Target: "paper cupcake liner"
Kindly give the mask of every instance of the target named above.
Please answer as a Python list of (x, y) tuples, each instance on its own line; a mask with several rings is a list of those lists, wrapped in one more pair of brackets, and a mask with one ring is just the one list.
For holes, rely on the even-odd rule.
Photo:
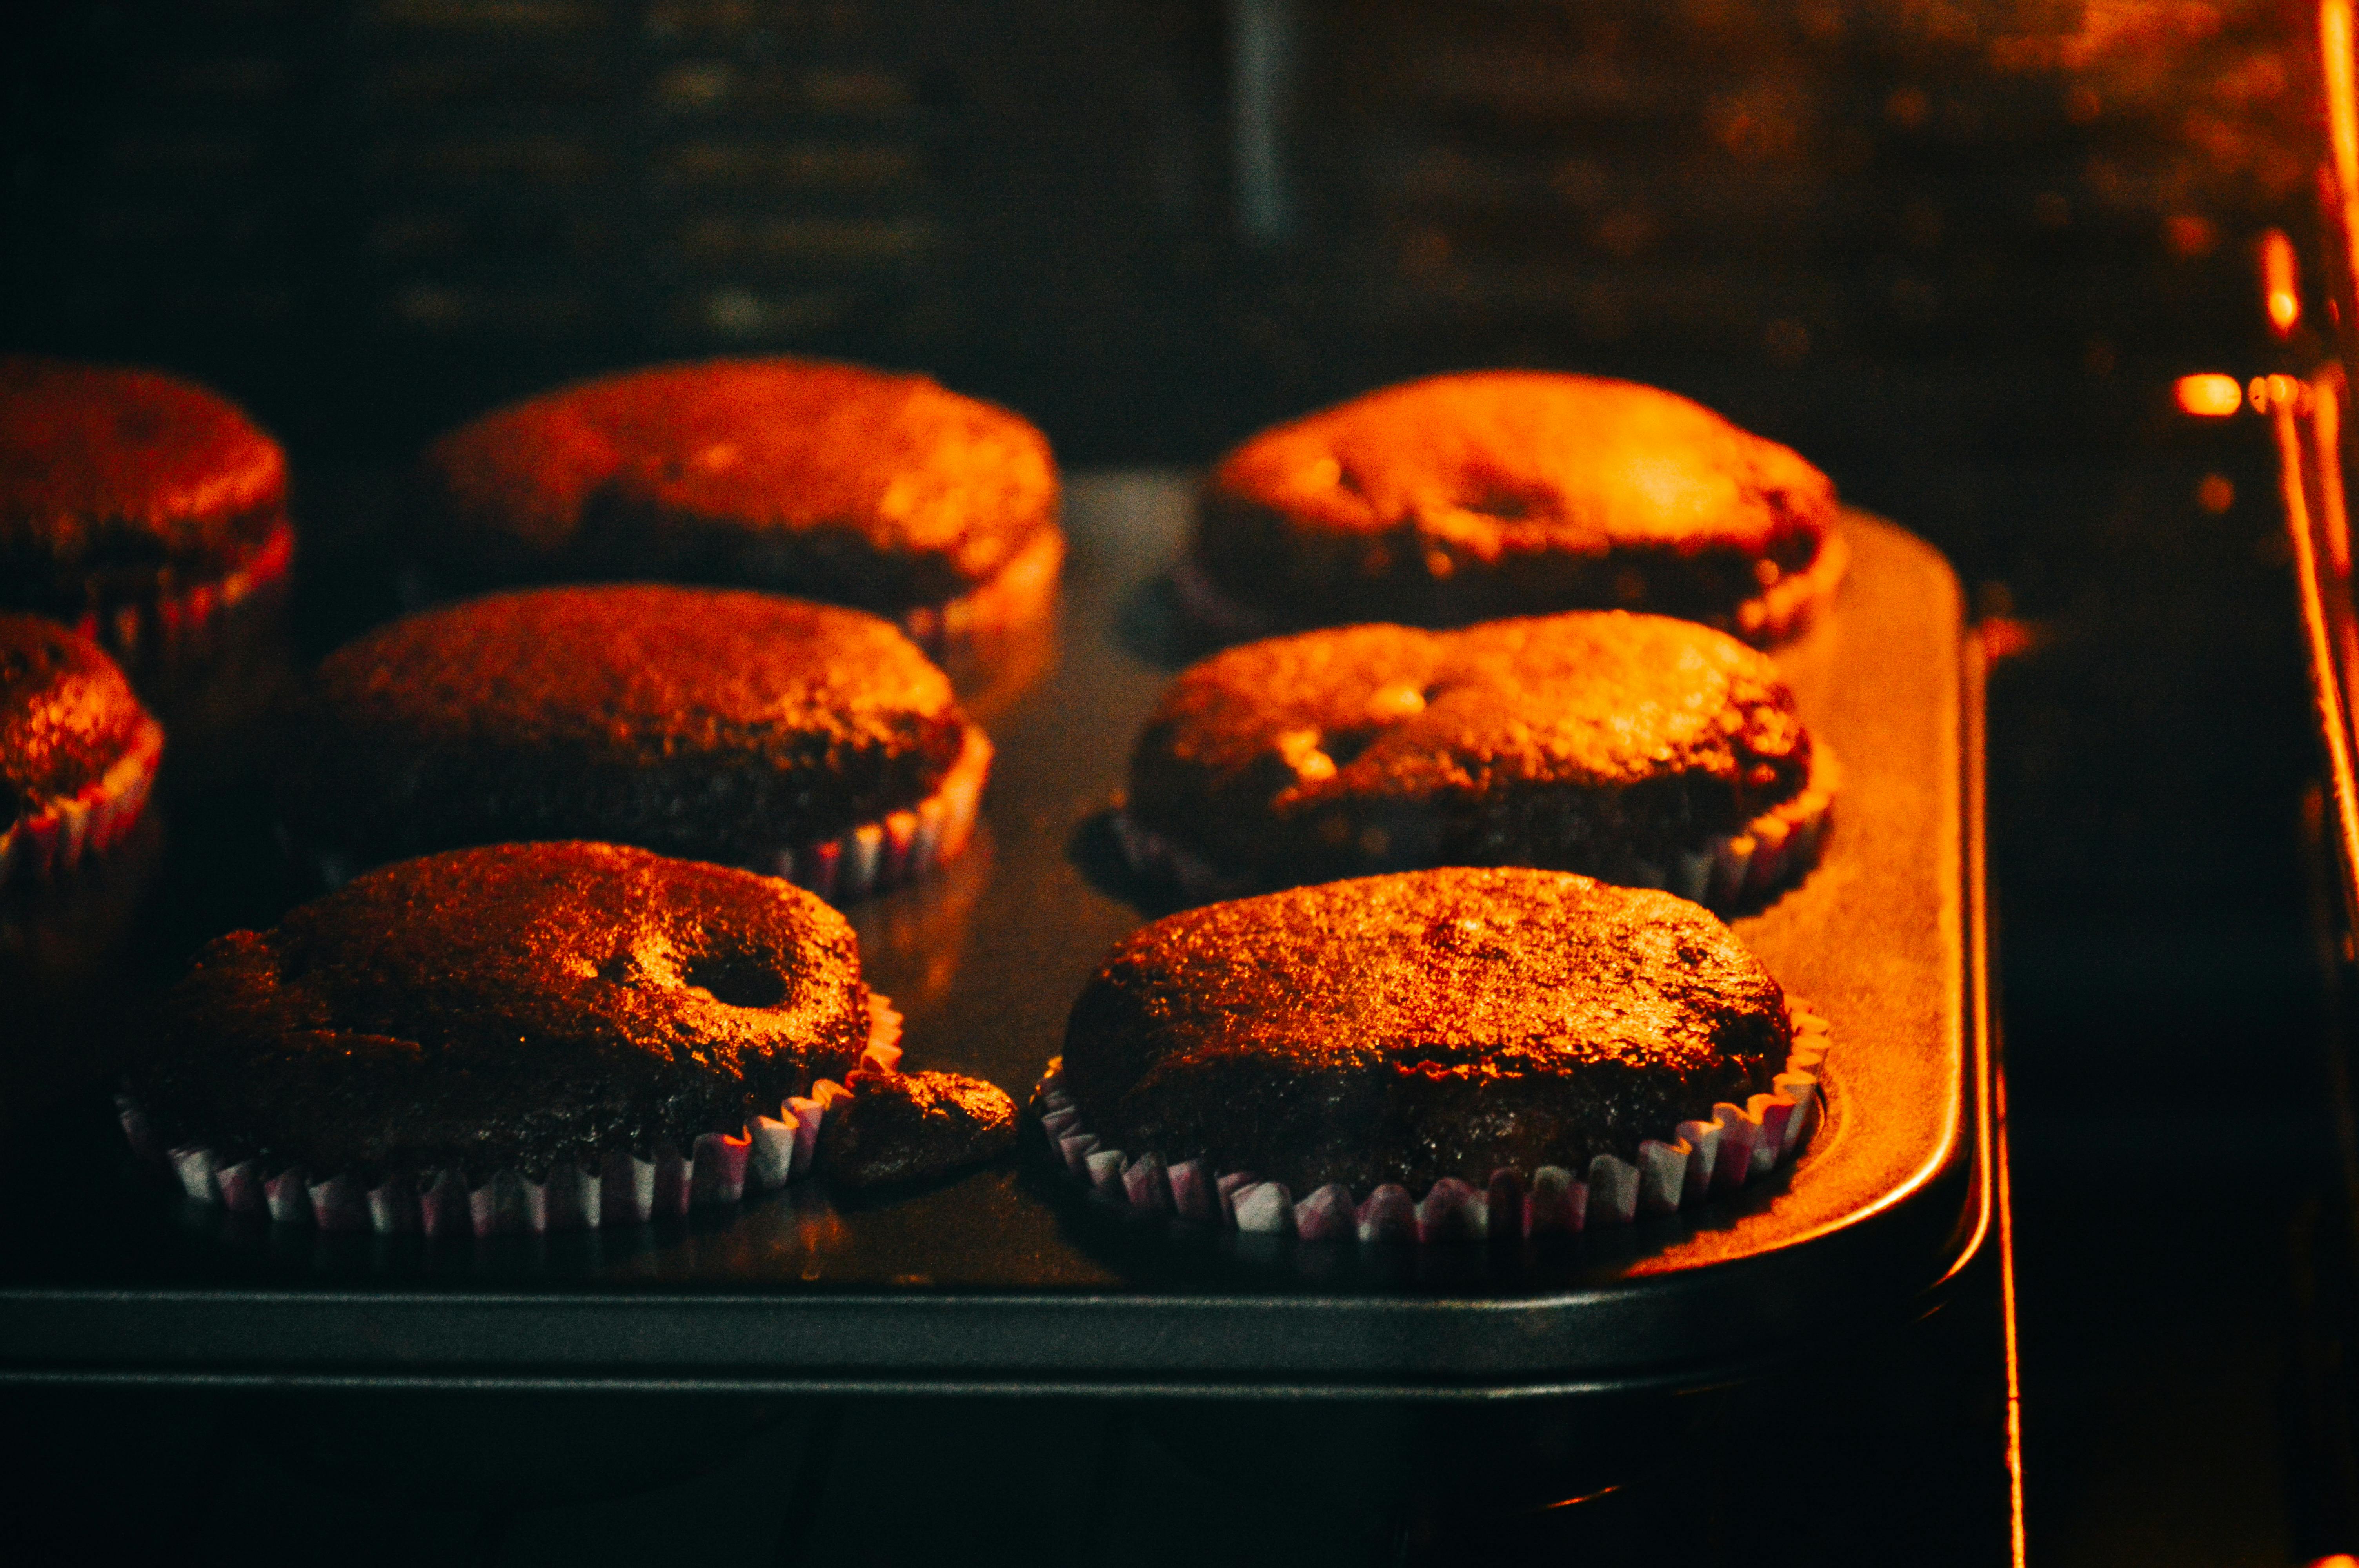
[(1164, 1214), (1252, 1234), (1291, 1235), (1306, 1240), (1440, 1240), (1564, 1235), (1672, 1211), (1735, 1188), (1792, 1159), (1822, 1118), (1819, 1071), (1831, 1044), (1826, 1020), (1795, 1005), (1792, 1051), (1769, 1092), (1714, 1107), (1711, 1119), (1683, 1121), (1665, 1139), (1642, 1141), (1636, 1163), (1601, 1153), (1582, 1174), (1560, 1166), (1494, 1171), (1483, 1187), (1456, 1177), (1442, 1177), (1419, 1197), (1400, 1184), (1382, 1184), (1362, 1196), (1342, 1184), (1328, 1184), (1298, 1200), (1287, 1186), (1244, 1172), (1216, 1173), (1201, 1159), (1171, 1163), (1154, 1152), (1131, 1157), (1084, 1129), (1078, 1108), (1063, 1086), (1061, 1058), (1052, 1059), (1033, 1097), (1031, 1113), (1074, 1182), (1115, 1208), (1144, 1214)]
[[(938, 662), (988, 649), (997, 637), (1046, 621), (1055, 607), (1067, 544), (1061, 530), (1052, 525), (1042, 530), (995, 572), (966, 594), (940, 604), (918, 606), (890, 620), (929, 656)], [(404, 613), (418, 612), (456, 593), (469, 592), (464, 581), (419, 563), (409, 563), (396, 573), (396, 601)], [(758, 581), (741, 581), (733, 585), (768, 592), (791, 594), (793, 589)]]
[(983, 652), (1000, 635), (1044, 622), (1054, 611), (1066, 546), (1060, 528), (1047, 526), (994, 574), (968, 594), (940, 605), (919, 606), (904, 613), (897, 622), (902, 631), (929, 656), (939, 662)]
[(133, 829), (140, 818), (151, 791), (163, 748), (163, 730), (154, 719), (144, 717), (125, 753), (103, 774), (73, 795), (52, 797), (0, 832), (0, 890), (28, 883), (58, 881), (91, 857), (112, 849)]
[[(1669, 869), (1641, 863), (1631, 875), (1609, 880), (1669, 891), (1724, 914), (1751, 906), (1776, 891), (1800, 879), (1818, 863), (1832, 823), (1832, 803), (1840, 784), (1840, 767), (1830, 747), (1814, 742), (1810, 768), (1802, 792), (1751, 820), (1739, 833), (1712, 837), (1698, 850), (1680, 853)], [(1133, 820), (1125, 810), (1115, 812), (1111, 823), (1126, 861), (1139, 874), (1174, 886), (1186, 898), (1201, 901), (1242, 896), (1261, 885), (1257, 875), (1226, 870), (1193, 849)]]
[(264, 594), (283, 587), (292, 568), (296, 537), (291, 524), (281, 518), (249, 558), (221, 578), (179, 587), (176, 591), (131, 599), (83, 612), (74, 623), (77, 629), (113, 653), (127, 668), (149, 669), (208, 653), (226, 628), (231, 613)]
[[(789, 881), (832, 903), (842, 903), (918, 880), (959, 855), (971, 842), (994, 752), (990, 741), (979, 728), (969, 726), (962, 752), (934, 794), (917, 805), (829, 838), (782, 847), (745, 863), (747, 869)], [(365, 868), (355, 858), (336, 850), (314, 850), (310, 859), (320, 881), (328, 888), (341, 887)]]
[(979, 727), (970, 726), (962, 752), (934, 795), (917, 806), (828, 838), (778, 849), (766, 862), (758, 861), (752, 867), (791, 881), (832, 903), (846, 902), (916, 880), (957, 856), (970, 843), (993, 757), (993, 747)]
[[(1754, 645), (1783, 642), (1805, 630), (1820, 610), (1832, 598), (1846, 572), (1850, 552), (1839, 529), (1829, 529), (1810, 564), (1735, 607), (1726, 630)], [(1191, 552), (1174, 565), (1169, 579), (1183, 610), (1206, 629), (1227, 639), (1257, 639), (1288, 631), (1278, 617), (1233, 597), (1218, 586)]]
[[(658, 1217), (683, 1217), (692, 1207), (734, 1204), (748, 1192), (779, 1188), (809, 1171), (828, 1108), (854, 1092), (833, 1080), (820, 1079), (806, 1096), (788, 1098), (777, 1118), (757, 1116), (736, 1134), (702, 1133), (686, 1153), (660, 1148), (647, 1160), (624, 1151), (609, 1152), (595, 1169), (559, 1168), (538, 1181), (512, 1167), (472, 1184), (463, 1169), (445, 1168), (399, 1173), (374, 1184), (349, 1172), (321, 1176), (299, 1165), (273, 1168), (261, 1159), (228, 1162), (204, 1144), (161, 1149), (141, 1108), (129, 1097), (117, 1097), (119, 1118), (134, 1152), (168, 1165), (189, 1197), (242, 1214), (267, 1215), (273, 1222), (312, 1225), (324, 1231), (491, 1236), (638, 1225)], [(901, 1019), (886, 998), (871, 993), (871, 1042), (847, 1078), (864, 1071), (897, 1071)]]

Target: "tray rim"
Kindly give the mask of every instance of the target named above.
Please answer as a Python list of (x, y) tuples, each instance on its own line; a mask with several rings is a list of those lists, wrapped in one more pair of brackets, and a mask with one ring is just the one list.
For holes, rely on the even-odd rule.
[[(1662, 1311), (1662, 1299), (1735, 1286), (1788, 1297), (1846, 1299), (1826, 1278), (1856, 1271), (1862, 1230), (1905, 1225), (1921, 1283), (1899, 1293), (1905, 1305), (1937, 1296), (1979, 1256), (1992, 1225), (1995, 1093), (1983, 833), (1984, 674), (1980, 640), (1966, 629), (1958, 646), (1963, 1070), (1960, 1113), (1942, 1151), (1876, 1200), (1758, 1254), (1625, 1276), (1603, 1287), (1497, 1298), (1372, 1295), (1156, 1294), (1150, 1290), (759, 1291), (601, 1288), (0, 1286), (0, 1387), (38, 1385), (251, 1388), (1027, 1394), (1190, 1398), (1472, 1399), (1560, 1398), (1708, 1383), (1786, 1357), (1836, 1320), (1808, 1314), (1695, 1357), (1584, 1357), (1574, 1346), (1506, 1357), (1438, 1356), (1428, 1320), (1486, 1319), (1483, 1339), (1549, 1346), (1568, 1308)], [(1119, 1341), (1195, 1337), (1237, 1313), (1322, 1335), (1361, 1320), (1399, 1320), (1406, 1352), (1388, 1364), (1428, 1366), (1430, 1377), (1325, 1375), (1298, 1363), (1180, 1369), (1162, 1357), (1120, 1354)], [(939, 1322), (950, 1307), (981, 1316), (987, 1335), (1069, 1346), (1079, 1337), (1108, 1342), (1096, 1376), (1007, 1355), (949, 1356)], [(845, 1337), (829, 1324), (850, 1314), (864, 1320), (876, 1359), (815, 1368), (802, 1341)], [(217, 1352), (212, 1342), (221, 1332), (277, 1348), (270, 1366)], [(761, 1348), (730, 1355), (747, 1336), (712, 1330), (740, 1314), (764, 1321)], [(560, 1336), (577, 1348), (553, 1358), (516, 1355), (506, 1344), (516, 1331), (544, 1347)], [(157, 1306), (178, 1311), (175, 1324), (125, 1333)], [(617, 1333), (570, 1336), (592, 1314)], [(337, 1331), (367, 1356), (312, 1343)], [(1854, 513), (1850, 516), (1930, 546), (1888, 523)], [(1872, 1294), (1882, 1311), (1896, 1305), (1889, 1289)]]

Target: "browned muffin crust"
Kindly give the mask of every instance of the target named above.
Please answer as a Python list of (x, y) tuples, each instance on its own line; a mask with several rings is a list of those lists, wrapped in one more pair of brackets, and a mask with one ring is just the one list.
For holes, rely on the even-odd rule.
[(149, 719), (116, 664), (91, 642), (50, 620), (32, 615), (0, 614), (0, 830), (59, 797), (71, 797), (97, 782), (127, 752)]
[(291, 726), (279, 796), (283, 820), (299, 843), (373, 860), (472, 842), (592, 837), (732, 864), (753, 862), (922, 802), (959, 759), (969, 728), (944, 676), (889, 623), (862, 612), (771, 595), (650, 585), (545, 589), (492, 596), (405, 617), (338, 651), (322, 663)]
[(316, 1176), (462, 1168), (478, 1177), (512, 1166), (534, 1175), (613, 1152), (688, 1152), (702, 1132), (736, 1133), (822, 1076), (842, 1076), (867, 1046), (871, 1020), (852, 928), (819, 899), (778, 880), (603, 844), (560, 843), (473, 849), (387, 866), (293, 912), (272, 932), (236, 931), (210, 943), (169, 999), (163, 1039), (131, 1076), (130, 1089), (168, 1146), (204, 1143), (224, 1158), (299, 1164)]
[(124, 600), (147, 600), (229, 574), (255, 555), (286, 522), (287, 471), (281, 449), (231, 403), (200, 387), (152, 372), (88, 365), (34, 356), (0, 357), (0, 603), (72, 620)]
[(1739, 607), (1816, 562), (1837, 513), (1832, 481), (1790, 449), (1750, 434), (1687, 398), (1632, 383), (1547, 373), (1495, 372), (1435, 377), (1378, 391), (1255, 437), (1224, 458), (1201, 495), (1194, 559), (1218, 590), (1280, 628), (1381, 620), (1436, 627), (1571, 609), (1636, 609), (1736, 627)]
[(1256, 1173), (1301, 1194), (1338, 1181), (1363, 1196), (1377, 1184), (1399, 1182), (1418, 1193), (1445, 1175), (1482, 1184), (1498, 1168), (1585, 1167), (1597, 1153), (1635, 1161), (1639, 1143), (1767, 1087), (1791, 1047), (1788, 1004), (1777, 984), (1711, 914), (1664, 892), (1611, 887), (1576, 875), (1516, 869), (1454, 868), (1324, 884), (1187, 911), (1147, 926), (1116, 947), (1078, 1000), (1067, 1027), (1063, 1076), (1088, 1128), (1110, 1147)]
[(1271, 639), (1223, 651), (1181, 673), (1158, 701), (1133, 753), (1127, 809), (1133, 821), (1224, 868), (1272, 884), (1432, 864), (1527, 864), (1627, 880), (1643, 865), (1660, 869), (1802, 791), (1810, 771), (1811, 741), (1772, 662), (1724, 634), (1688, 621), (1614, 612), (1581, 612), (1433, 633), (1390, 625), (1356, 626)]
[(772, 358), (668, 365), (579, 384), (491, 413), (441, 438), (427, 453), (423, 470), (433, 514), (429, 546), (445, 568), (485, 581), (631, 577), (764, 587), (858, 606), (892, 617), (960, 598), (987, 581), (1056, 521), (1059, 483), (1045, 437), (1007, 410), (951, 393), (929, 379), (816, 361)]
[(881, 1074), (863, 1071), (851, 1080), (852, 1096), (834, 1104), (821, 1128), (816, 1151), (817, 1166), (835, 1184), (848, 1188), (925, 1181), (995, 1156), (1015, 1146), (1016, 1108), (1007, 1093), (984, 1080), (945, 1072)]

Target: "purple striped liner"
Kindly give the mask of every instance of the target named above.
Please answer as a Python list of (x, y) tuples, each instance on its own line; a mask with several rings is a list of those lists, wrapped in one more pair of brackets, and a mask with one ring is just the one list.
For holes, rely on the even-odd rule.
[[(994, 753), (992, 744), (980, 728), (970, 724), (962, 753), (933, 795), (916, 806), (824, 839), (782, 848), (750, 863), (745, 868), (791, 881), (834, 903), (842, 903), (920, 879), (962, 852), (972, 839)], [(312, 866), (324, 887), (340, 888), (363, 870), (352, 857), (333, 850), (313, 854)]]
[(1832, 1041), (1827, 1020), (1794, 1005), (1792, 1049), (1770, 1092), (1751, 1096), (1745, 1105), (1718, 1104), (1710, 1119), (1683, 1121), (1669, 1140), (1643, 1141), (1635, 1164), (1603, 1153), (1593, 1159), (1584, 1178), (1563, 1167), (1495, 1171), (1483, 1187), (1455, 1177), (1440, 1178), (1419, 1198), (1399, 1184), (1383, 1184), (1361, 1198), (1342, 1184), (1329, 1184), (1297, 1200), (1287, 1186), (1244, 1172), (1215, 1174), (1201, 1159), (1169, 1164), (1155, 1152), (1132, 1157), (1089, 1132), (1063, 1083), (1061, 1058), (1052, 1059), (1035, 1092), (1031, 1109), (1071, 1176), (1103, 1201), (1135, 1212), (1168, 1214), (1253, 1234), (1290, 1235), (1308, 1240), (1410, 1238), (1420, 1243), (1498, 1237), (1562, 1235), (1675, 1211), (1713, 1194), (1732, 1190), (1790, 1160), (1822, 1119), (1820, 1070)]
[[(625, 1151), (609, 1152), (595, 1169), (560, 1167), (538, 1181), (513, 1168), (471, 1184), (464, 1171), (448, 1168), (397, 1173), (372, 1186), (349, 1173), (319, 1177), (297, 1165), (275, 1170), (257, 1158), (229, 1163), (205, 1145), (158, 1148), (144, 1112), (129, 1097), (117, 1097), (121, 1122), (134, 1152), (169, 1166), (189, 1197), (242, 1214), (266, 1214), (274, 1222), (312, 1225), (324, 1231), (491, 1236), (621, 1227), (686, 1215), (692, 1206), (734, 1204), (747, 1193), (780, 1188), (810, 1170), (822, 1122), (831, 1107), (854, 1091), (822, 1078), (804, 1096), (788, 1098), (777, 1117), (757, 1116), (737, 1134), (705, 1133), (686, 1152), (658, 1148), (648, 1160)], [(902, 1020), (885, 997), (871, 993), (871, 1041), (853, 1071), (897, 1072)]]
[[(1737, 834), (1713, 836), (1697, 852), (1680, 852), (1670, 870), (1644, 865), (1634, 877), (1606, 879), (1668, 891), (1724, 914), (1756, 904), (1770, 893), (1802, 878), (1817, 865), (1832, 826), (1832, 806), (1842, 771), (1830, 747), (1813, 744), (1810, 772), (1803, 791), (1752, 820)], [(1112, 825), (1127, 863), (1138, 873), (1177, 888), (1182, 895), (1197, 902), (1235, 897), (1255, 892), (1258, 878), (1224, 870), (1198, 852), (1134, 821), (1125, 810), (1114, 813)]]

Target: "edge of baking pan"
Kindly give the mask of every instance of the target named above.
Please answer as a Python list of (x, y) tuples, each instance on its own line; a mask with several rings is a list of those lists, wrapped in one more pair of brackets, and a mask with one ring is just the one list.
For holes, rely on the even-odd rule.
[(1651, 1272), (1638, 1265), (1598, 1285), (1551, 1292), (1466, 1297), (1267, 1292), (1172, 1293), (1121, 1287), (1054, 1291), (557, 1289), (386, 1288), (342, 1283), (332, 1289), (19, 1287), (0, 1289), (0, 1382), (233, 1387), (1098, 1394), (1110, 1396), (1442, 1399), (1547, 1398), (1701, 1385), (1793, 1359), (1875, 1315), (1925, 1308), (1980, 1249), (1991, 1220), (1992, 1091), (1982, 857), (1982, 669), (1971, 638), (1959, 650), (1958, 788), (1966, 1104), (1934, 1155), (1873, 1203), (1760, 1252)]

